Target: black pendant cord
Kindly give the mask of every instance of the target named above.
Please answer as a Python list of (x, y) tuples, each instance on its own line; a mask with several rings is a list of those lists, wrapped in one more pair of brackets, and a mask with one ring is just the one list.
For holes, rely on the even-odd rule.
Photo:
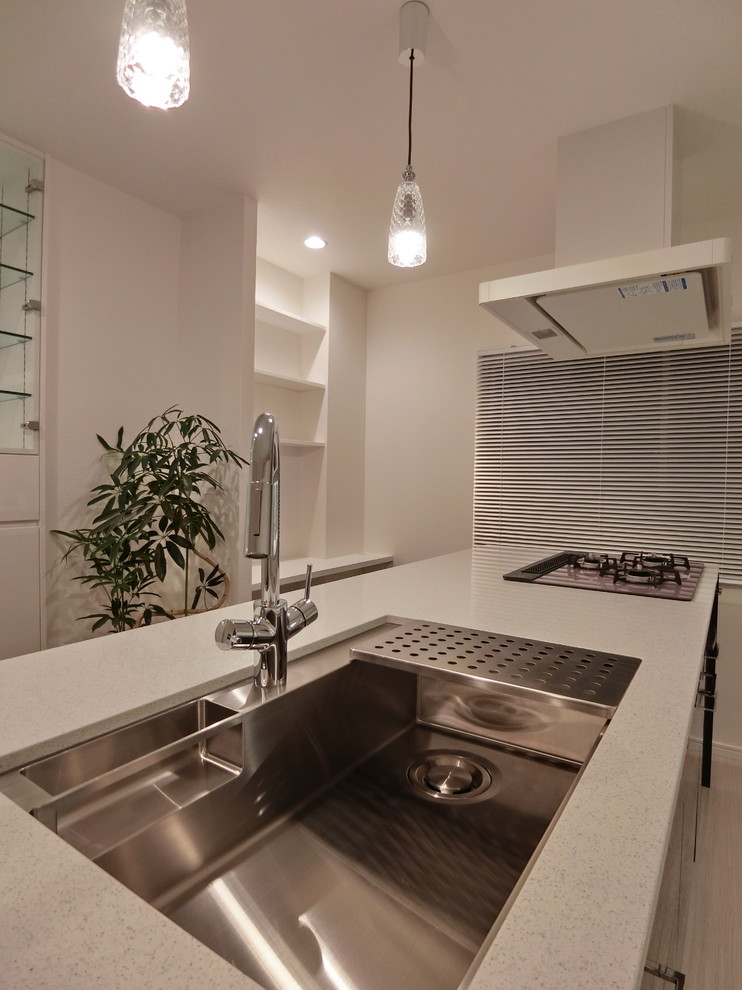
[(412, 117), (413, 95), (413, 78), (414, 56), (414, 49), (411, 49), (410, 56), (410, 70), (409, 93), (408, 126), (408, 151), (407, 162), (408, 168), (411, 168), (412, 142)]

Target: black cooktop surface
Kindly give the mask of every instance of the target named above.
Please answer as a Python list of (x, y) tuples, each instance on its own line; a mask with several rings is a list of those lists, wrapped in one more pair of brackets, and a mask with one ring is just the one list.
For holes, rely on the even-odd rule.
[(563, 551), (549, 556), (504, 575), (504, 579), (620, 594), (635, 595), (681, 601), (692, 601), (704, 564), (691, 562), (686, 556), (677, 554), (644, 554), (636, 552), (598, 553)]

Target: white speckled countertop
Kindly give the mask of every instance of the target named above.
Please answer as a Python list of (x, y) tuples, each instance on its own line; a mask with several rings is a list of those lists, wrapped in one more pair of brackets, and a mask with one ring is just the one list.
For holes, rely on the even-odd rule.
[[(615, 716), (472, 979), (471, 990), (635, 990), (639, 983), (681, 772), (716, 579), (716, 568), (706, 567), (693, 601), (688, 603), (502, 581), (502, 573), (545, 555), (543, 551), (485, 549), (448, 555), (320, 586), (314, 593), (321, 617), (292, 642), (294, 657), (388, 616), (421, 618), (640, 657), (643, 661)], [(4, 990), (90, 990), (255, 988), (253, 983), (99, 869), (0, 794), (0, 987)], [(66, 745), (237, 680), (252, 654), (219, 651), (212, 636), (218, 617), (250, 615), (249, 605), (0, 662), (0, 772)]]

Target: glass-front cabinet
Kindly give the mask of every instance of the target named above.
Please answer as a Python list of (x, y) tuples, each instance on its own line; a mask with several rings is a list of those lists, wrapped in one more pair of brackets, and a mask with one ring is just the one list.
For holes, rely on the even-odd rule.
[(39, 383), (39, 339), (41, 323), (41, 221), (43, 190), (43, 162), (40, 158), (0, 141), (0, 453), (38, 453)]

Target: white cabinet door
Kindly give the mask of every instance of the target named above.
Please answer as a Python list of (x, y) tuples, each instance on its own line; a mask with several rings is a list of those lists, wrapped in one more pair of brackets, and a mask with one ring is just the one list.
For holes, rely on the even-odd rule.
[(40, 650), (41, 643), (39, 585), (40, 561), (40, 530), (38, 525), (22, 526), (0, 526), (0, 661), (9, 657)]

